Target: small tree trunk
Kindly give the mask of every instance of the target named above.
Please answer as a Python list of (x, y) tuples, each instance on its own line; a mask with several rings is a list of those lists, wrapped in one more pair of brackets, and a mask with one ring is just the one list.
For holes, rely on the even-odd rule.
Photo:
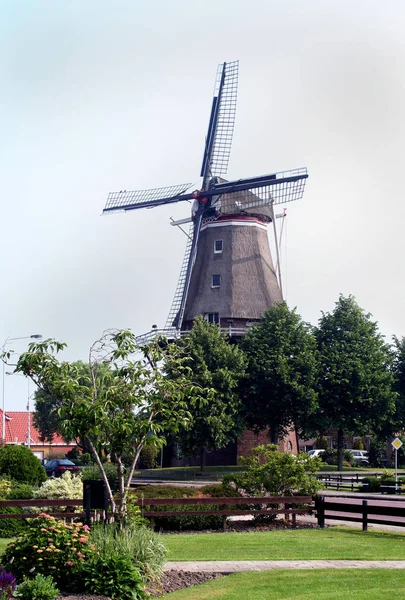
[(119, 484), (120, 506), (120, 518), (125, 520), (126, 514), (126, 494), (124, 478), (124, 469), (121, 458), (116, 457), (117, 467), (117, 471)]
[(343, 469), (343, 452), (344, 434), (343, 429), (340, 428), (338, 431), (338, 471), (342, 471)]
[(200, 470), (201, 474), (203, 472), (205, 468), (206, 458), (206, 454), (205, 447), (201, 446), (200, 449)]
[(91, 440), (88, 440), (90, 447), (92, 453), (96, 461), (97, 466), (98, 466), (107, 490), (107, 494), (111, 504), (111, 510), (114, 516), (116, 512), (116, 505), (112, 491), (102, 463), (94, 445)]

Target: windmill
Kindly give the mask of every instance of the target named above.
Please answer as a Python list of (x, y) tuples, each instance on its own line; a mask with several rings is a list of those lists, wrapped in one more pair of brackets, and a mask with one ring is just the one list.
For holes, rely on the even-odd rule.
[[(202, 180), (201, 188), (190, 192), (191, 183), (168, 187), (134, 191), (113, 192), (109, 194), (103, 213), (151, 208), (184, 201), (192, 202), (192, 213), (190, 217), (171, 224), (180, 226), (190, 221), (186, 250), (173, 302), (164, 331), (168, 338), (178, 337), (181, 331), (190, 329), (196, 315), (204, 315), (206, 319), (228, 329), (231, 335), (243, 335), (251, 324), (259, 319), (267, 307), (282, 300), (281, 277), (278, 281), (271, 256), (266, 226), (272, 222), (276, 235), (274, 206), (302, 198), (308, 171), (303, 168), (256, 177), (227, 181), (223, 177), (227, 171), (235, 120), (239, 64), (235, 61), (218, 65), (214, 93), (200, 176)], [(156, 334), (156, 330), (139, 339), (141, 343)], [(281, 261), (277, 255), (278, 270)]]

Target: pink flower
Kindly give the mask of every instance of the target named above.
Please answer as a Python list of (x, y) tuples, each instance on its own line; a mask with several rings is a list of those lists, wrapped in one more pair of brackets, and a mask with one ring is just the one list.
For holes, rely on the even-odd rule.
[(83, 528), (83, 530), (87, 532), (90, 531), (90, 527), (86, 525), (84, 525)]
[(67, 561), (65, 564), (68, 566), (73, 566), (74, 562), (73, 564), (73, 561)]
[(85, 543), (87, 542), (89, 538), (87, 537), (81, 537), (77, 540), (81, 543)]
[(83, 553), (79, 552), (77, 552), (77, 556), (80, 558), (85, 558), (85, 555)]

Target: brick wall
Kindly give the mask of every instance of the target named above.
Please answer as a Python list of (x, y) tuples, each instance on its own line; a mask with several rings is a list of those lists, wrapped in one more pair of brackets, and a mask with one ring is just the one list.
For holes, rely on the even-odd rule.
[[(252, 431), (246, 430), (238, 440), (237, 445), (237, 458), (251, 455), (253, 449), (259, 445), (265, 445), (270, 443), (269, 434), (267, 429), (259, 433), (256, 433)], [(278, 447), (281, 452), (291, 452), (294, 454), (298, 454), (297, 436), (294, 430), (292, 430), (281, 440), (279, 440)]]

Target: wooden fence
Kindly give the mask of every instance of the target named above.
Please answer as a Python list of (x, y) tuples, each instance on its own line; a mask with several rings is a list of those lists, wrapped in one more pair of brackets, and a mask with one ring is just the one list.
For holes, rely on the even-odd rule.
[[(286, 519), (292, 518), (292, 527), (296, 528), (296, 515), (303, 514), (309, 514), (314, 508), (312, 496), (273, 496), (273, 497), (201, 498), (156, 498), (138, 499), (137, 505), (141, 507), (144, 516), (150, 518), (152, 530), (155, 526), (155, 517), (183, 516), (216, 516), (221, 515), (223, 519), (223, 527), (225, 531), (227, 524), (227, 517), (231, 516), (252, 515), (271, 515), (284, 514)], [(181, 510), (181, 506), (213, 506), (212, 510), (201, 511), (195, 510)], [(307, 508), (297, 508), (297, 504), (307, 504)], [(168, 510), (157, 510), (154, 508), (167, 506)], [(282, 505), (284, 508), (275, 508), (267, 505)], [(173, 507), (178, 507), (173, 511)], [(147, 509), (143, 510), (144, 505)]]
[(318, 495), (315, 500), (315, 507), (319, 527), (324, 528), (326, 519), (354, 522), (362, 522), (363, 531), (367, 531), (368, 524), (379, 524), (405, 527), (405, 502), (401, 500), (380, 501), (376, 498), (361, 499), (356, 499), (352, 497), (341, 498)]

